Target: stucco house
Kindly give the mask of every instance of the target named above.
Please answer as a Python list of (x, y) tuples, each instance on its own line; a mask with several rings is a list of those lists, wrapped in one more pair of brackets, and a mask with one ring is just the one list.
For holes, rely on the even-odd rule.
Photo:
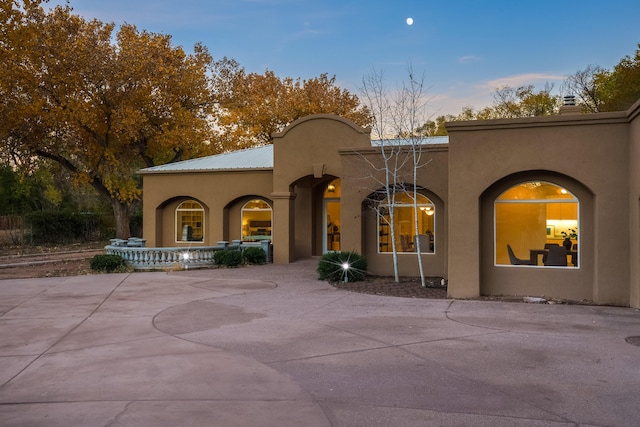
[[(392, 275), (391, 245), (397, 246), (400, 273), (404, 276), (418, 275), (416, 244), (419, 239), (421, 256), (427, 275), (447, 278), (450, 298), (470, 298), (482, 295), (520, 295), (592, 301), (599, 304), (640, 307), (640, 100), (626, 112), (582, 114), (574, 106), (565, 106), (559, 116), (447, 123), (449, 137), (425, 138), (420, 145), (424, 166), (417, 170), (417, 215), (410, 195), (399, 190), (393, 207), (394, 219), (390, 222), (389, 201), (384, 199), (380, 141), (372, 141), (368, 131), (339, 116), (321, 114), (300, 118), (275, 136), (272, 145), (143, 169), (143, 233), (148, 246), (216, 245), (220, 240), (272, 241), (274, 263), (286, 263), (336, 250), (356, 251), (367, 256), (370, 274)], [(397, 175), (409, 183), (413, 167), (405, 166)], [(409, 148), (394, 142), (387, 149)], [(571, 237), (565, 250), (564, 236)], [(392, 226), (396, 241), (390, 240)]]

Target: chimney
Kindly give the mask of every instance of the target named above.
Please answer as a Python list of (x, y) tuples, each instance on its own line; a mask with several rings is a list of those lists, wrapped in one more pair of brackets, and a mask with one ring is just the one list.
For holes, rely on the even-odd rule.
[(572, 115), (581, 114), (581, 107), (576, 105), (575, 96), (573, 95), (564, 96), (564, 100), (563, 105), (560, 109), (559, 114), (562, 115)]

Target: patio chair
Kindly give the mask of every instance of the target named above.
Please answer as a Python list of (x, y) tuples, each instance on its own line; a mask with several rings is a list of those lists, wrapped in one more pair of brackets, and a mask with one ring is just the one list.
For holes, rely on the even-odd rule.
[(560, 246), (555, 247), (551, 247), (548, 252), (546, 260), (544, 263), (545, 266), (567, 266), (567, 252), (565, 248)]
[(514, 265), (534, 265), (530, 260), (520, 259), (516, 257), (510, 245), (508, 244), (507, 243), (507, 248), (511, 264)]

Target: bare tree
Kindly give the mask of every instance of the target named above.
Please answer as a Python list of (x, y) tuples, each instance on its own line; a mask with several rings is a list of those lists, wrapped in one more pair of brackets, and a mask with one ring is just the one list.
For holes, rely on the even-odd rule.
[[(411, 66), (409, 66), (409, 81), (390, 95), (384, 84), (383, 73), (374, 71), (363, 79), (363, 85), (360, 90), (362, 99), (366, 102), (374, 118), (372, 134), (377, 140), (380, 148), (381, 165), (365, 158), (372, 170), (368, 177), (380, 186), (374, 190), (370, 204), (380, 219), (388, 222), (391, 241), (395, 282), (399, 282), (399, 277), (396, 241), (395, 218), (396, 194), (403, 192), (409, 196), (413, 202), (414, 220), (414, 237), (420, 234), (418, 227), (418, 170), (430, 162), (423, 159), (424, 133), (417, 130), (426, 120), (427, 92), (424, 85), (424, 76), (417, 80)], [(416, 238), (414, 243), (422, 285), (426, 286), (421, 254), (420, 239)], [(388, 218), (385, 213), (388, 208)], [(383, 204), (383, 199), (388, 202)], [(410, 169), (409, 175), (406, 169)]]
[(574, 95), (578, 98), (579, 102), (587, 112), (596, 113), (601, 111), (600, 105), (602, 101), (597, 89), (597, 77), (601, 75), (607, 70), (595, 65), (589, 65), (585, 70), (578, 70), (575, 74), (568, 76), (563, 84), (563, 89), (568, 93)]

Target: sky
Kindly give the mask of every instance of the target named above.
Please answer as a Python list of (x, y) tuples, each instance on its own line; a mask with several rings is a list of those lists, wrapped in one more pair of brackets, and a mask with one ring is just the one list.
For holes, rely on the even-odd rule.
[[(383, 75), (386, 87), (392, 90), (408, 80), (409, 64), (417, 76), (423, 76), (428, 90), (430, 115), (457, 114), (466, 106), (478, 110), (491, 104), (495, 89), (507, 85), (513, 87), (530, 84), (541, 90), (549, 82), (557, 94), (564, 77), (593, 64), (610, 70), (626, 55), (633, 56), (640, 42), (640, 1), (630, 0), (373, 0), (69, 0), (76, 13), (88, 19), (96, 18), (104, 22), (133, 24), (140, 30), (171, 35), (174, 43), (191, 53), (195, 43), (203, 43), (217, 60), (226, 57), (235, 59), (249, 72), (264, 73), (268, 68), (280, 77), (312, 78), (324, 73), (336, 76), (337, 85), (358, 95), (364, 78), (374, 73)], [(65, 0), (51, 0), (48, 5), (62, 4)], [(413, 25), (407, 25), (407, 18), (413, 18)]]

